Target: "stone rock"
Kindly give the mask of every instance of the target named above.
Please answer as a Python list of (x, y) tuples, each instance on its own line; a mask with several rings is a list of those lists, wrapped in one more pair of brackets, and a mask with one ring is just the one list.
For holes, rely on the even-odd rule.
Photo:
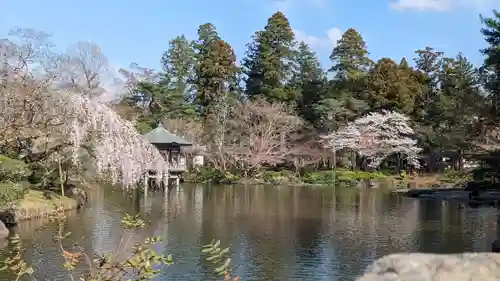
[(9, 235), (9, 230), (1, 220), (0, 223), (0, 239), (4, 239), (8, 237)]
[(383, 257), (377, 260), (367, 268), (364, 275), (356, 280), (359, 281), (457, 281), (476, 280), (487, 281), (500, 280), (500, 254), (492, 253), (469, 253), (445, 255), (417, 253), (409, 254), (394, 254)]
[(68, 184), (65, 188), (65, 195), (72, 198), (76, 199), (78, 202), (78, 208), (79, 208), (83, 207), (88, 200), (88, 196), (86, 191), (77, 187), (76, 186), (72, 184)]

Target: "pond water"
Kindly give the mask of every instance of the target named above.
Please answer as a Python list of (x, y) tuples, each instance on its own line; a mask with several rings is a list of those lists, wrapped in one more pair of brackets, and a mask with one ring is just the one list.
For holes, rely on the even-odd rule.
[[(114, 251), (120, 243), (122, 235), (120, 220), (124, 213), (141, 213), (151, 223), (142, 231), (131, 234), (129, 244), (137, 243), (152, 235), (159, 235), (164, 239), (162, 244), (157, 246), (157, 250), (174, 256), (175, 265), (165, 268), (158, 280), (214, 280), (212, 270), (199, 248), (216, 238), (232, 249), (234, 264), (238, 265), (234, 273), (244, 281), (327, 280), (355, 280), (373, 260), (386, 254), (400, 252), (425, 252), (448, 253), (468, 251), (489, 251), (497, 232), (497, 210), (489, 208), (461, 209), (458, 205), (446, 202), (416, 200), (378, 190), (345, 188), (247, 187), (197, 186), (184, 185), (177, 190), (173, 189), (169, 196), (151, 194), (138, 200), (124, 196), (119, 192), (108, 189), (91, 192), (89, 205), (77, 214), (69, 215), (67, 230), (73, 233), (67, 244), (78, 243), (85, 247), (87, 253), (93, 254)], [(35, 267), (37, 280), (69, 280), (61, 265), (62, 258), (52, 238), (54, 226), (42, 221), (20, 223), (16, 230), (26, 246), (25, 259)], [(0, 271), (0, 280), (13, 280), (12, 276)], [(5, 256), (7, 247), (0, 251), (0, 256)]]

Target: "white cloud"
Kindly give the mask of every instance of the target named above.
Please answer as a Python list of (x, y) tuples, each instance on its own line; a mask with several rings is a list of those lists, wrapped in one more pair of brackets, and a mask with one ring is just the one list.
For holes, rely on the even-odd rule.
[(312, 48), (318, 50), (331, 48), (335, 46), (342, 35), (342, 31), (337, 27), (333, 27), (326, 31), (325, 30), (325, 35), (320, 37), (306, 34), (305, 32), (298, 30), (294, 30), (295, 36), (298, 41), (302, 41), (309, 45)]
[(389, 3), (390, 8), (399, 11), (413, 10), (418, 11), (448, 11), (452, 9), (459, 8), (464, 8), (478, 10), (484, 10), (492, 8), (494, 4), (498, 4), (499, 0), (397, 0)]

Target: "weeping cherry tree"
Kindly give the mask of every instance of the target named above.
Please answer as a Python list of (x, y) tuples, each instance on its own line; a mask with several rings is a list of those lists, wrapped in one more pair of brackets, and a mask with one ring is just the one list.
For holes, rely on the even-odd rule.
[(64, 87), (68, 61), (66, 57), (52, 52), (49, 44), (44, 42), (48, 36), (34, 30), (28, 29), (16, 32), (22, 38), (16, 42), (5, 40), (0, 43), (0, 152), (24, 157), (25, 161), (29, 163), (40, 161), (60, 162), (62, 155), (69, 151), (72, 155), (73, 164), (78, 164), (82, 150), (92, 151), (92, 158), (96, 173), (112, 183), (120, 183), (127, 187), (140, 182), (146, 170), (155, 170), (160, 176), (167, 172), (167, 164), (156, 148), (137, 132), (132, 124), (122, 118), (99, 99), (95, 98), (76, 88)]

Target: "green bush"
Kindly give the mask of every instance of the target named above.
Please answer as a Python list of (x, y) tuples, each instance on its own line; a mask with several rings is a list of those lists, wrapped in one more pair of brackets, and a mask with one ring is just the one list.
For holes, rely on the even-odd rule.
[(285, 184), (300, 183), (301, 181), (295, 175), (292, 171), (288, 170), (275, 171), (271, 170), (264, 170), (257, 175), (257, 179), (259, 179), (265, 183), (276, 184)]
[(264, 171), (257, 176), (260, 178), (265, 182), (268, 183), (281, 182), (284, 176), (281, 172), (277, 171)]
[(31, 170), (29, 168), (27, 164), (20, 160), (10, 158), (4, 155), (0, 154), (0, 181), (22, 181), (26, 179), (31, 174)]
[(228, 184), (236, 181), (240, 179), (238, 175), (228, 172), (224, 173), (212, 167), (203, 167), (198, 170), (190, 172), (184, 174), (184, 180), (189, 182), (206, 183), (219, 183)]
[(149, 132), (153, 130), (153, 127), (146, 121), (140, 121), (135, 124), (135, 128), (139, 133), (144, 134)]
[(470, 172), (466, 171), (461, 171), (449, 170), (444, 173), (440, 178), (441, 181), (447, 183), (454, 183), (467, 182), (472, 180), (472, 175)]
[(302, 179), (305, 183), (316, 184), (328, 184), (332, 183), (333, 179), (337, 182), (343, 182), (347, 183), (360, 181), (371, 180), (382, 180), (388, 177), (380, 172), (349, 171), (351, 170), (338, 169), (334, 171), (322, 171), (312, 172), (305, 175)]
[(6, 204), (13, 203), (17, 200), (22, 199), (29, 189), (29, 183), (25, 182), (20, 182), (18, 183), (7, 181), (3, 182), (0, 182), (0, 208), (3, 208), (8, 205)]
[(224, 176), (224, 180), (230, 183), (237, 181), (241, 179), (241, 177), (235, 174), (228, 172), (226, 172)]

